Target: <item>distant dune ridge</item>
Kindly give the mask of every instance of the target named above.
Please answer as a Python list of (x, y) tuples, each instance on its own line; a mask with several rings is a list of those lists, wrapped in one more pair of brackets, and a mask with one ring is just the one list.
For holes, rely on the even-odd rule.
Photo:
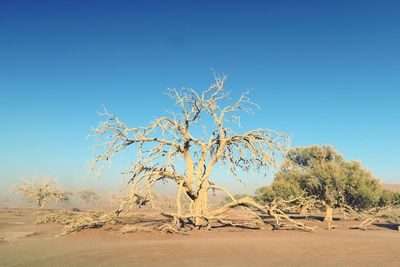
[(400, 184), (393, 184), (383, 183), (383, 187), (390, 190), (398, 192), (400, 192)]

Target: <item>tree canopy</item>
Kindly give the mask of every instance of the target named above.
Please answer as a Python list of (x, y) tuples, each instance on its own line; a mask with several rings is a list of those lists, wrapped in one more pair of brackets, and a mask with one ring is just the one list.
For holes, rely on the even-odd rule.
[(302, 195), (315, 197), (327, 208), (327, 220), (331, 220), (332, 212), (332, 208), (338, 207), (342, 205), (347, 205), (358, 210), (364, 210), (389, 201), (390, 196), (386, 196), (386, 200), (382, 199), (385, 192), (378, 179), (369, 171), (362, 166), (360, 162), (354, 161), (346, 161), (343, 156), (339, 153), (331, 146), (317, 146), (299, 147), (292, 149), (288, 152), (280, 169), (276, 174), (273, 183), (269, 186), (258, 190), (256, 194), (259, 201), (267, 202), (278, 197), (286, 199)]

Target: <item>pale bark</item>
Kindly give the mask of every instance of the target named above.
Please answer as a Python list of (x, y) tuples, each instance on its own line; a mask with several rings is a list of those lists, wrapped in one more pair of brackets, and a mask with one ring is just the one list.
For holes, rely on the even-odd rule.
[[(239, 111), (252, 111), (246, 105), (258, 106), (249, 100), (247, 93), (243, 94), (233, 105), (223, 107), (222, 103), (229, 98), (229, 94), (224, 91), (225, 77), (215, 77), (215, 82), (207, 89), (200, 93), (192, 89), (180, 91), (175, 89), (169, 91), (171, 96), (181, 111), (180, 115), (175, 115), (158, 119), (146, 127), (131, 128), (120, 121), (118, 117), (105, 111), (102, 115), (106, 116), (106, 120), (94, 131), (97, 138), (106, 140), (98, 145), (101, 150), (93, 162), (93, 167), (102, 162), (97, 173), (101, 174), (114, 155), (124, 150), (129, 146), (134, 144), (138, 144), (138, 160), (127, 173), (131, 176), (128, 182), (132, 182), (130, 198), (123, 202), (129, 205), (135, 204), (144, 205), (149, 202), (152, 206), (166, 216), (176, 221), (191, 221), (197, 227), (210, 227), (210, 219), (223, 219), (214, 217), (215, 212), (208, 209), (208, 193), (211, 188), (217, 188), (210, 181), (215, 166), (222, 163), (228, 166), (230, 171), (234, 175), (238, 175), (239, 171), (248, 171), (252, 169), (263, 171), (267, 171), (269, 167), (277, 167), (279, 155), (285, 153), (287, 149), (287, 136), (283, 134), (267, 129), (258, 129), (239, 134), (227, 126), (227, 123), (240, 123), (239, 116), (232, 114)], [(168, 180), (173, 181), (178, 188), (177, 201), (177, 212), (172, 214), (164, 211), (153, 202), (152, 189), (156, 183)], [(196, 138), (191, 131), (193, 126), (198, 125), (200, 115), (203, 120), (216, 127), (207, 138)], [(176, 164), (177, 158), (183, 160), (185, 165), (185, 173), (178, 173)], [(247, 203), (238, 205), (254, 216), (259, 216), (250, 209), (256, 207)], [(190, 201), (189, 210), (183, 208), (181, 204), (183, 196)], [(233, 207), (238, 204), (236, 199), (232, 198)]]
[(325, 214), (324, 221), (330, 223), (332, 223), (333, 219), (333, 209), (329, 204), (325, 203)]

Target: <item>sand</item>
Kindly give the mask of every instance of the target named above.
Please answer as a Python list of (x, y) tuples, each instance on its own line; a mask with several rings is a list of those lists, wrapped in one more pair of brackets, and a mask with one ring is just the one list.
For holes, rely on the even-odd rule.
[(138, 233), (122, 234), (114, 229), (91, 229), (65, 236), (55, 237), (64, 227), (55, 224), (39, 225), (34, 224), (34, 211), (27, 209), (8, 209), (2, 208), (0, 214), (0, 266), (175, 266), (207, 266), (309, 266), (400, 266), (400, 236), (396, 227), (388, 225), (374, 226), (367, 231), (349, 229), (354, 222), (337, 222), (339, 229), (328, 231), (323, 222), (312, 222), (318, 227), (315, 233), (309, 233), (294, 231), (259, 231), (226, 229), (211, 231), (201, 231), (193, 232), (188, 236), (159, 233)]

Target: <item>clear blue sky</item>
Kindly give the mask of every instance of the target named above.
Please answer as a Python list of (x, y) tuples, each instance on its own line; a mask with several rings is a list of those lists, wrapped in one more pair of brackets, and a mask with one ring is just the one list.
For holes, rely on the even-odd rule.
[[(143, 125), (173, 107), (164, 94), (167, 87), (187, 87), (204, 88), (212, 79), (210, 68), (229, 75), (228, 88), (236, 95), (250, 88), (252, 98), (263, 108), (243, 121), (244, 130), (256, 127), (264, 127), (291, 133), (293, 145), (332, 144), (349, 159), (360, 160), (385, 182), (400, 182), (400, 105), (400, 1), (239, 1), (113, 1), (4, 1), (0, 3), (0, 109), (2, 116), (0, 136), (0, 187), (7, 191), (18, 178), (45, 175), (58, 177), (65, 186), (78, 187), (80, 183), (106, 185), (121, 183), (118, 174), (124, 164), (116, 163), (103, 180), (97, 182), (85, 176), (85, 163), (93, 157), (89, 149), (91, 141), (85, 140), (91, 126), (97, 125), (99, 118), (96, 113), (104, 105), (134, 126)], [(268, 183), (268, 179), (250, 180), (249, 188)]]

